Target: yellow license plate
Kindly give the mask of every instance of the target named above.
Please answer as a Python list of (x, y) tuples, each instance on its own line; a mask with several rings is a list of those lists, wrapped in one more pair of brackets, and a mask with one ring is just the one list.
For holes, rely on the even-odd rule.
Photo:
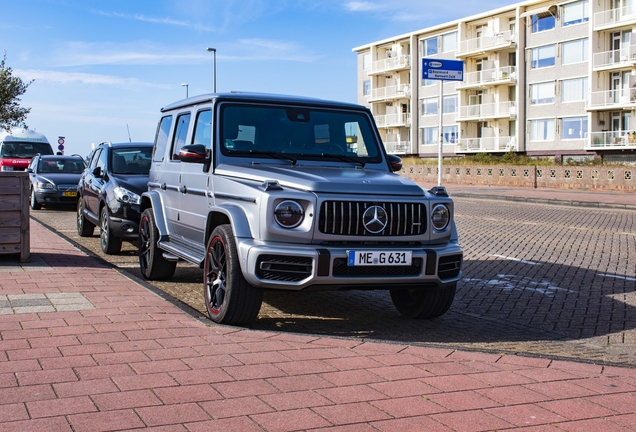
[(63, 196), (66, 197), (73, 197), (77, 196), (77, 192), (63, 192)]

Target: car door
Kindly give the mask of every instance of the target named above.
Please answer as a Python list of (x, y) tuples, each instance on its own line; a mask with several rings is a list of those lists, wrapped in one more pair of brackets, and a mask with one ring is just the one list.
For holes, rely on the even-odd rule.
[(83, 189), (83, 196), (85, 208), (88, 214), (88, 216), (94, 220), (98, 220), (99, 216), (99, 201), (100, 191), (104, 183), (103, 176), (106, 171), (108, 153), (106, 148), (101, 148), (93, 155), (93, 159), (89, 168), (85, 174)]
[(168, 159), (164, 165), (164, 170), (162, 174), (165, 183), (164, 190), (164, 208), (166, 221), (170, 235), (183, 236), (183, 231), (180, 206), (182, 192), (183, 194), (181, 176), (182, 164), (179, 159), (178, 154), (180, 148), (185, 145), (190, 123), (190, 112), (182, 112), (176, 118), (170, 149), (167, 155)]

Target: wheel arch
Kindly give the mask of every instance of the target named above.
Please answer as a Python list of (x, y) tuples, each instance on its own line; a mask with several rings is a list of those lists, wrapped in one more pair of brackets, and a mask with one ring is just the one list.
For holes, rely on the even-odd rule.
[(160, 238), (168, 235), (167, 227), (165, 221), (162, 202), (160, 194), (155, 191), (150, 191), (142, 194), (140, 208), (140, 215), (147, 209), (151, 209), (153, 214), (154, 219)]
[(225, 224), (231, 224), (235, 237), (248, 238), (253, 238), (248, 220), (242, 208), (229, 204), (228, 205), (216, 206), (208, 213), (205, 234), (206, 244), (211, 234), (217, 226)]

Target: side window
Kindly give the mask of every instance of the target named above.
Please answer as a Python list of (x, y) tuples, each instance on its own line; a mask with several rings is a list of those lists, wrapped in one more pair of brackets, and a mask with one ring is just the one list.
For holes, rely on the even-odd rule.
[(107, 157), (108, 153), (106, 150), (102, 149), (100, 153), (98, 158), (96, 167), (100, 167), (103, 174), (104, 171), (105, 172), (107, 164)]
[(174, 134), (172, 146), (171, 151), (171, 160), (179, 160), (178, 153), (181, 148), (186, 144), (186, 139), (188, 131), (191, 115), (190, 113), (178, 115), (176, 129)]
[(197, 115), (193, 137), (192, 144), (203, 144), (207, 149), (211, 149), (211, 110), (203, 110), (205, 111), (200, 111)]
[(155, 141), (153, 152), (153, 161), (158, 162), (162, 162), (164, 159), (165, 151), (167, 146), (169, 134), (172, 122), (172, 116), (167, 116), (162, 118), (158, 126)]
[(91, 170), (95, 168), (99, 159), (99, 156), (102, 150), (101, 149), (97, 149), (93, 154), (89, 166)]

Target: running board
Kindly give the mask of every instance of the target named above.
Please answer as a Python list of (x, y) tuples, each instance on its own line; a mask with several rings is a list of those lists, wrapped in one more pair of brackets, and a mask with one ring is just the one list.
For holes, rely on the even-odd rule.
[(158, 247), (164, 251), (164, 257), (171, 262), (175, 258), (184, 260), (200, 266), (203, 262), (205, 258), (205, 249), (202, 247), (189, 241), (184, 240), (180, 238), (170, 238), (169, 236), (168, 240), (162, 240), (157, 243)]

